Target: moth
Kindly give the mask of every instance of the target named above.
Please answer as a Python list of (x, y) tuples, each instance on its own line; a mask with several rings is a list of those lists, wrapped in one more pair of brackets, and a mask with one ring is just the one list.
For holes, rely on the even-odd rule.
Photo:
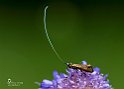
[(66, 63), (64, 61), (60, 56), (54, 47), (48, 33), (46, 25), (46, 13), (48, 6), (46, 6), (44, 10), (44, 20), (43, 18), (44, 25), (44, 29), (46, 37), (54, 53), (55, 53), (59, 60), (65, 64), (70, 68), (74, 69), (78, 69), (82, 71), (84, 71), (92, 73), (93, 71), (93, 67), (89, 64), (84, 64), (86, 65), (82, 64), (78, 64)]
[(79, 70), (88, 72), (92, 73), (93, 71), (93, 67), (89, 64), (78, 64), (66, 63), (66, 65), (70, 68), (78, 70), (79, 68)]

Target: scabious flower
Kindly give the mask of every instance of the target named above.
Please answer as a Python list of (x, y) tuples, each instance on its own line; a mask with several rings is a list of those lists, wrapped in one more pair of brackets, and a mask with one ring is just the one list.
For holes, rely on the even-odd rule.
[[(38, 89), (113, 89), (111, 85), (110, 85), (108, 80), (106, 79), (108, 75), (106, 74), (107, 75), (102, 75), (104, 74), (100, 73), (100, 69), (96, 67), (97, 68), (92, 69), (94, 70), (91, 74), (90, 72), (82, 71), (75, 69), (69, 68), (66, 70), (67, 74), (62, 73), (60, 74), (59, 75), (57, 71), (54, 71), (53, 73), (54, 79), (52, 81), (48, 80), (43, 80), (41, 84), (40, 83), (40, 88)], [(82, 63), (83, 64), (87, 64), (84, 60)]]

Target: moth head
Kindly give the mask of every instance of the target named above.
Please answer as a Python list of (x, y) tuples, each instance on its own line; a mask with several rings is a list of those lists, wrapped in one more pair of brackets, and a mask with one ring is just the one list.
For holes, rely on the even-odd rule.
[(73, 64), (71, 63), (66, 63), (66, 65), (70, 68), (71, 68)]

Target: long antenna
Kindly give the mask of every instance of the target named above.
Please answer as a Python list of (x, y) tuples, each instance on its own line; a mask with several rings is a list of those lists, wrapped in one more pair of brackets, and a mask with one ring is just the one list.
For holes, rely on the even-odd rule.
[(46, 6), (44, 10), (44, 28), (47, 39), (52, 49), (56, 55), (59, 59), (61, 61), (64, 63), (65, 63), (58, 53), (55, 49), (51, 41), (47, 30), (46, 23), (46, 16), (47, 12), (46, 12), (48, 8), (48, 6)]

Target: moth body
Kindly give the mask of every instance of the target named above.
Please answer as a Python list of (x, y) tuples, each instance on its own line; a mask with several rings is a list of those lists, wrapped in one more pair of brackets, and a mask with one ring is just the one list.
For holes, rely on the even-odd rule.
[(67, 63), (67, 65), (69, 68), (76, 69), (76, 70), (79, 69), (79, 70), (88, 72), (92, 73), (93, 71), (93, 67), (89, 64), (84, 64), (86, 65), (82, 64), (77, 64)]

